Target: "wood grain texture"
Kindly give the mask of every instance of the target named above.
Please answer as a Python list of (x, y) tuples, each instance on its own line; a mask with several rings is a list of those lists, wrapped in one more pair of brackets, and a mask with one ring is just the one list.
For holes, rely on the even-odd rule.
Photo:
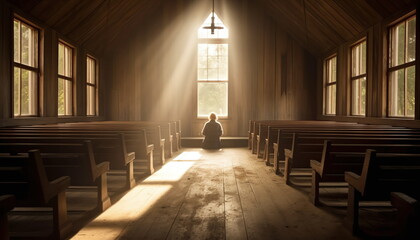
[(352, 237), (349, 231), (344, 228), (340, 215), (313, 206), (310, 202), (306, 192), (286, 185), (283, 180), (276, 175), (261, 161), (257, 161), (247, 149), (225, 149), (218, 151), (213, 151), (197, 149), (186, 149), (180, 154), (153, 175), (142, 182), (125, 195), (122, 199), (83, 228), (71, 239), (229, 239), (358, 239)]

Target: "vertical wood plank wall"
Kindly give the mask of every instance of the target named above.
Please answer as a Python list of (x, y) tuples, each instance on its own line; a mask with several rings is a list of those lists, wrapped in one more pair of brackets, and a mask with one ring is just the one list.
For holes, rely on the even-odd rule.
[[(158, 120), (181, 119), (183, 124), (182, 128), (184, 136), (198, 136), (205, 120), (196, 118), (196, 87), (197, 29), (210, 13), (208, 5), (189, 0), (178, 0), (164, 6), (147, 25), (134, 25), (126, 36), (121, 36), (112, 45), (117, 47), (107, 56), (106, 79), (110, 86), (107, 90), (107, 118), (113, 120)], [(316, 119), (316, 108), (312, 106), (316, 99), (316, 59), (282, 30), (281, 26), (271, 19), (262, 9), (249, 0), (216, 1), (216, 12), (229, 29), (229, 117), (221, 120), (227, 136), (246, 136), (249, 119)], [(285, 74), (281, 76), (282, 66)]]

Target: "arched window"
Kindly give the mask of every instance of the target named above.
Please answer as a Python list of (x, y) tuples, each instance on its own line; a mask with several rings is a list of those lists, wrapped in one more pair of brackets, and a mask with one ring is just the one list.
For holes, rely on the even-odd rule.
[(197, 116), (200, 117), (208, 116), (210, 112), (214, 112), (219, 116), (224, 117), (228, 117), (228, 30), (215, 13), (214, 25), (223, 29), (217, 28), (212, 33), (212, 29), (204, 28), (211, 25), (212, 21), (212, 14), (211, 13), (198, 30), (198, 35), (197, 82)]

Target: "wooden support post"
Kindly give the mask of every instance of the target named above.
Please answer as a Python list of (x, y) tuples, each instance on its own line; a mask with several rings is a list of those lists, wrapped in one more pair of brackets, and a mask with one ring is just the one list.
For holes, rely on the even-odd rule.
[(99, 211), (102, 212), (104, 211), (111, 206), (111, 202), (108, 194), (107, 183), (107, 177), (106, 173), (102, 174), (96, 179), (96, 180), (98, 192), (98, 202), (97, 206)]

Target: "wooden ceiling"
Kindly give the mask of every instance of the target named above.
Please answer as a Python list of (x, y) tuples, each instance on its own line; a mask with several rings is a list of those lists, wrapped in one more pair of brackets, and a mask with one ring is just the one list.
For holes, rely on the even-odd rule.
[[(409, 9), (416, 5), (419, 0), (258, 0), (258, 3), (262, 4), (268, 14), (293, 37), (315, 55), (322, 55), (342, 44), (355, 38), (361, 33), (379, 21), (403, 10)], [(61, 34), (93, 51), (104, 51), (110, 42), (120, 34), (127, 25), (140, 22), (147, 24), (148, 17), (162, 5), (171, 0), (5, 0), (50, 26)]]

